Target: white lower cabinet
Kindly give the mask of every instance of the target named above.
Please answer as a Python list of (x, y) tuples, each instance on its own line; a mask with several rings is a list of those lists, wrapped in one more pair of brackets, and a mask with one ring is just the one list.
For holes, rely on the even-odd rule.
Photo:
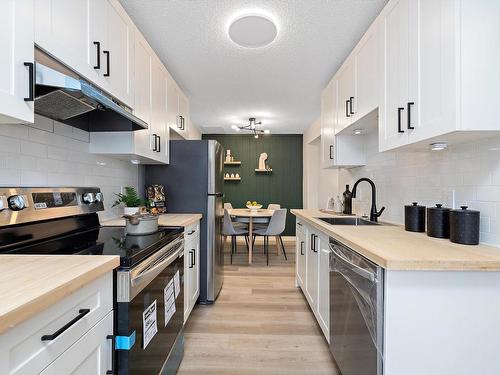
[(330, 295), (329, 281), (330, 261), (329, 237), (323, 234), (319, 234), (319, 246), (318, 250), (319, 254), (318, 269), (318, 314), (317, 318), (321, 328), (328, 341), (329, 339), (329, 327)]
[(296, 274), (297, 286), (301, 288), (314, 314), (323, 333), (328, 341), (329, 339), (329, 313), (330, 299), (329, 276), (329, 260), (330, 256), (329, 245), (329, 237), (323, 234), (314, 228), (297, 219), (296, 226)]
[(184, 322), (186, 322), (199, 296), (200, 290), (200, 223), (199, 221), (185, 228), (184, 237), (185, 241), (184, 252)]
[(0, 49), (2, 53), (0, 60), (0, 123), (34, 123), (34, 104), (33, 97), (34, 87), (30, 82), (34, 77), (34, 52), (33, 47), (34, 39), (33, 0), (5, 0), (0, 3)]
[(113, 335), (109, 334), (113, 331), (113, 312), (110, 313), (53, 362), (39, 374), (48, 375), (73, 374), (76, 375), (105, 374), (113, 368), (112, 362), (113, 358), (112, 353), (113, 349), (112, 345)]
[(301, 221), (297, 220), (296, 233), (296, 284), (303, 289), (305, 288), (306, 266), (306, 257), (305, 253), (307, 244), (307, 229)]
[(0, 335), (0, 374), (18, 375), (47, 374), (104, 374), (111, 369), (112, 343), (107, 339), (107, 335), (113, 335), (113, 274), (109, 272), (24, 322)]

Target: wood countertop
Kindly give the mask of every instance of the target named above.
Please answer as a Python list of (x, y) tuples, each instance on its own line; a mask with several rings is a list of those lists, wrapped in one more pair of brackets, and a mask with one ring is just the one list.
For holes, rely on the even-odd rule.
[[(172, 214), (165, 214), (159, 215), (159, 226), (174, 226), (185, 227), (190, 225), (202, 219), (202, 214), (192, 214), (174, 213)], [(125, 226), (125, 219), (120, 217), (112, 219), (102, 221), (101, 224), (103, 226), (119, 226), (117, 227)]]
[(388, 270), (473, 271), (500, 271), (500, 248), (484, 245), (471, 246), (452, 243), (447, 239), (440, 239), (428, 237), (425, 233), (418, 233), (405, 231), (403, 226), (397, 225), (363, 226), (331, 225), (318, 219), (334, 216), (317, 210), (303, 210), (293, 209), (292, 213), (320, 231), (342, 242), (370, 260)]
[(40, 312), (101, 276), (119, 266), (120, 262), (119, 256), (87, 255), (0, 255), (0, 334), (26, 320)]

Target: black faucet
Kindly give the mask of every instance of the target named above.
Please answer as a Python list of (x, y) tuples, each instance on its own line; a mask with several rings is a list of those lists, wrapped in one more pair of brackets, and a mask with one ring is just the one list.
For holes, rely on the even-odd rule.
[(374, 183), (371, 179), (365, 178), (361, 178), (357, 181), (356, 181), (353, 187), (352, 192), (352, 198), (356, 198), (357, 188), (357, 187), (360, 182), (364, 181), (368, 182), (371, 186), (372, 192), (372, 199), (370, 215), (370, 221), (375, 222), (377, 222), (377, 219), (382, 213), (385, 209), (385, 207), (382, 207), (380, 211), (377, 212), (376, 205), (376, 188)]

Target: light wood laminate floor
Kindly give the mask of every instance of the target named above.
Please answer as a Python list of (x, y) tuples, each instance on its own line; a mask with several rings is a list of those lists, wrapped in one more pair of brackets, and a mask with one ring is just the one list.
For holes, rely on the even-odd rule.
[(294, 286), (295, 263), (294, 242), (286, 241), (288, 261), (281, 254), (277, 257), (274, 245), (270, 246), (270, 266), (267, 267), (261, 242), (256, 243), (254, 251), (254, 263), (249, 265), (245, 246), (239, 242), (238, 252), (233, 259), (233, 265), (229, 265), (229, 246), (226, 244), (226, 254), (225, 279), (223, 288), (216, 303), (211, 306), (196, 305), (187, 323), (185, 333), (185, 353), (178, 375), (339, 375), (329, 350), (328, 345), (302, 293)]

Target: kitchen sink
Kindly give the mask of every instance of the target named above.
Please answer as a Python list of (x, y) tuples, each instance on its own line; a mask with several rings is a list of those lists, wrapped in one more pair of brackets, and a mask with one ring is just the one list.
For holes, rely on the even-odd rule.
[(379, 225), (381, 224), (377, 222), (373, 222), (362, 218), (354, 217), (332, 217), (334, 218), (328, 217), (330, 218), (319, 218), (319, 220), (321, 220), (329, 224), (334, 225), (352, 225), (356, 226), (363, 225)]

